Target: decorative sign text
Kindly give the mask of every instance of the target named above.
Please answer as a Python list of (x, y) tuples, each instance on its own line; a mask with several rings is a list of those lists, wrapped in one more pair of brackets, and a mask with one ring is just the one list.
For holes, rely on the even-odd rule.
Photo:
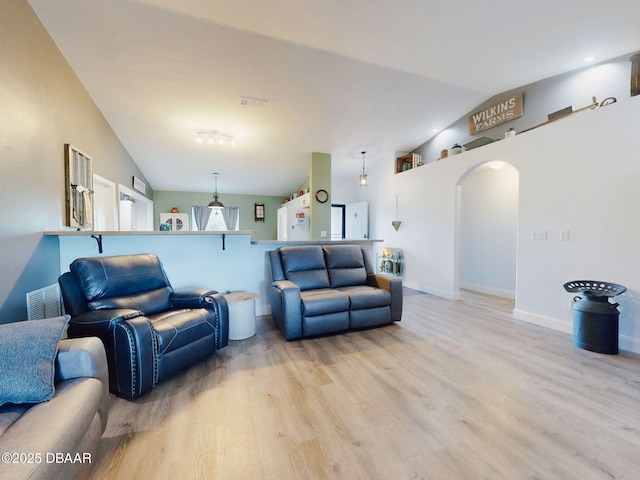
[(135, 176), (133, 176), (133, 188), (138, 191), (144, 194), (145, 194), (146, 189), (146, 185), (142, 180)]
[(513, 96), (497, 104), (475, 113), (469, 116), (469, 133), (473, 135), (492, 128), (522, 116), (523, 112), (522, 93)]

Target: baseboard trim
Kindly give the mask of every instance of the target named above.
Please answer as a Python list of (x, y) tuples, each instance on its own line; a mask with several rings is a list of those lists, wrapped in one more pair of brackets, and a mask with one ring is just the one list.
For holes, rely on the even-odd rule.
[(406, 281), (405, 281), (403, 286), (416, 290), (430, 294), (447, 299), (457, 301), (461, 299), (459, 291), (457, 292), (447, 291)]
[(619, 335), (619, 349), (625, 351), (630, 352), (636, 355), (640, 355), (640, 339), (632, 337), (625, 335)]
[(519, 320), (565, 333), (572, 334), (573, 330), (572, 323), (541, 315), (517, 309), (513, 309), (513, 317)]
[(466, 282), (461, 282), (460, 288), (489, 295), (515, 300), (515, 291), (511, 291), (509, 290), (496, 288), (484, 285), (477, 284)]
[[(552, 329), (564, 333), (573, 334), (573, 323), (570, 321), (568, 322), (541, 315), (528, 312), (522, 310), (514, 309), (513, 314), (514, 318), (525, 322)], [(619, 335), (619, 350), (631, 353), (635, 356), (640, 354), (640, 339), (628, 336), (629, 335)]]

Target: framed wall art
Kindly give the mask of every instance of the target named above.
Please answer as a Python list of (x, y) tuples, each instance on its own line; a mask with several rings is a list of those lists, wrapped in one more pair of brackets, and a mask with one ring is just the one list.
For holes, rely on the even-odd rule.
[(255, 203), (254, 206), (254, 218), (255, 222), (264, 222), (265, 220), (265, 205), (263, 204), (259, 204)]
[(65, 144), (65, 198), (66, 226), (87, 229), (93, 229), (93, 201), (94, 191), (93, 182), (92, 159), (77, 148), (70, 144)]

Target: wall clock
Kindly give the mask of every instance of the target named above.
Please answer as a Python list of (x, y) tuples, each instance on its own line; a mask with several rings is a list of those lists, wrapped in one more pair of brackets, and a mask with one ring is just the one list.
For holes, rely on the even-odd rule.
[(328, 200), (329, 196), (326, 190), (322, 189), (321, 189), (316, 192), (315, 196), (317, 201), (321, 203), (325, 203)]

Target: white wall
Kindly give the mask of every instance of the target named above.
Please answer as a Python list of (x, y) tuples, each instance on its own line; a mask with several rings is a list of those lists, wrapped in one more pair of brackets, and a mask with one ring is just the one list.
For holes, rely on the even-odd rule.
[[(460, 241), (460, 287), (506, 298), (515, 298), (516, 282), (516, 260), (518, 197), (518, 172), (507, 163), (491, 162), (476, 169), (465, 178), (461, 186)], [(490, 168), (494, 163), (500, 165), (499, 169)]]
[[(640, 254), (640, 224), (636, 212), (640, 199), (640, 163), (635, 145), (640, 117), (640, 96), (620, 99), (617, 103), (560, 120), (552, 124), (395, 176), (384, 162), (369, 174), (369, 187), (358, 192), (360, 197), (370, 202), (370, 229), (372, 238), (384, 238), (386, 245), (403, 248), (405, 253), (405, 282), (407, 286), (452, 299), (459, 298), (459, 259), (457, 247), (460, 236), (457, 186), (467, 171), (488, 161), (501, 160), (509, 162), (519, 173), (518, 244), (515, 317), (567, 332), (571, 331), (570, 295), (561, 287), (565, 281), (580, 279), (605, 280), (625, 285), (629, 291), (616, 299), (620, 304), (620, 348), (640, 352)], [(399, 218), (403, 223), (397, 232), (392, 228), (397, 193), (400, 201)], [(547, 229), (548, 241), (531, 240), (531, 231)], [(559, 230), (570, 229), (570, 241), (559, 241)]]

